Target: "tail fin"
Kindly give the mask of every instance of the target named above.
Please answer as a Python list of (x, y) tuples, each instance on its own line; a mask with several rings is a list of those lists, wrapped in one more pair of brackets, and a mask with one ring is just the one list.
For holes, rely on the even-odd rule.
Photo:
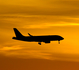
[(15, 28), (13, 28), (15, 33), (16, 37), (23, 37), (23, 35)]

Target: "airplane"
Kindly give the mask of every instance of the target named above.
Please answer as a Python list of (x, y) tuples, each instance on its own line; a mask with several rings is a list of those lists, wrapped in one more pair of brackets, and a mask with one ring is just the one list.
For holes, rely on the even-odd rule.
[(63, 40), (64, 38), (58, 35), (51, 35), (39, 36), (34, 36), (28, 33), (29, 36), (24, 36), (15, 28), (13, 28), (13, 29), (15, 33), (16, 37), (13, 37), (12, 39), (24, 41), (33, 42), (38, 42), (39, 45), (41, 45), (41, 42), (50, 43), (50, 41), (58, 41), (59, 45), (60, 44), (60, 40)]

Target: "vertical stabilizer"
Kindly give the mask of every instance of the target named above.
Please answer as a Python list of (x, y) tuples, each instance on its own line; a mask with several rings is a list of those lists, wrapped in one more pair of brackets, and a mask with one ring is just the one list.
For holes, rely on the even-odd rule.
[(15, 28), (13, 28), (15, 33), (16, 37), (23, 37), (23, 35)]

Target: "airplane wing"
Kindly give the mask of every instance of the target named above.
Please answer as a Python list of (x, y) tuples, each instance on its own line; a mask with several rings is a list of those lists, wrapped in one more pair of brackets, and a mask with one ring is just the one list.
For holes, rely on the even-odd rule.
[(32, 35), (28, 33), (29, 36), (33, 36)]

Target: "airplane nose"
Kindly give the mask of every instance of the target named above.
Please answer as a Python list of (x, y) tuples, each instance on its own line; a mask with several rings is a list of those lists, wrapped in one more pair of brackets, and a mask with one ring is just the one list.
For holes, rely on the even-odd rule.
[(62, 40), (64, 39), (63, 37)]

